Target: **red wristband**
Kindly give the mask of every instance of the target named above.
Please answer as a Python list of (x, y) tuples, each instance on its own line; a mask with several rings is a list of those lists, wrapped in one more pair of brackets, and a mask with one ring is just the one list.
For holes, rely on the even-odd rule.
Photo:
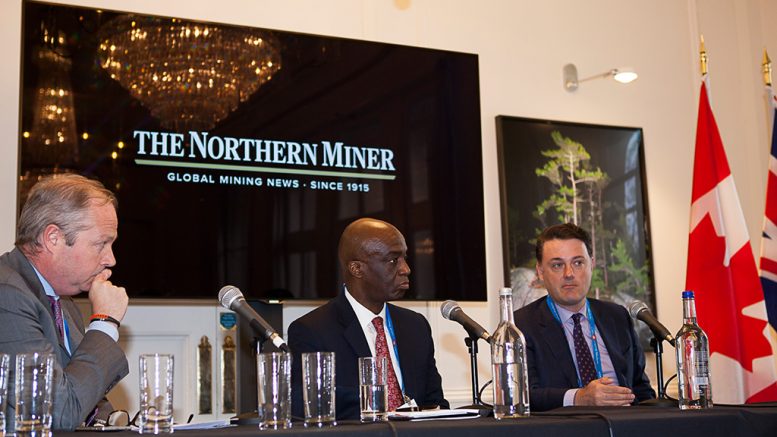
[(109, 322), (115, 324), (117, 328), (119, 328), (121, 324), (118, 320), (106, 314), (96, 313), (97, 314), (93, 314), (90, 318), (90, 323), (96, 321), (104, 321)]

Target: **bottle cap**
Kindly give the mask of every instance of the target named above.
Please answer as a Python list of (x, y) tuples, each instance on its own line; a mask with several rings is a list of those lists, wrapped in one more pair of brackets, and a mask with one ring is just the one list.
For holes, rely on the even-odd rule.
[(499, 294), (500, 298), (502, 296), (512, 296), (512, 289), (510, 288), (505, 287), (500, 290)]
[(682, 297), (683, 299), (690, 298), (694, 298), (694, 292), (690, 290), (687, 290), (682, 292)]

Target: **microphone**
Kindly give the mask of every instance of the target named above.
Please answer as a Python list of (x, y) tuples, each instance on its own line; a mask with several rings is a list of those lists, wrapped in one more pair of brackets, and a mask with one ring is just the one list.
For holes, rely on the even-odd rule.
[(456, 301), (452, 300), (446, 300), (441, 306), (441, 313), (444, 318), (450, 320), (457, 322), (463, 326), (471, 338), (475, 340), (481, 338), (487, 342), (490, 342), (491, 338), (491, 334), (480, 325), (465, 314)]
[(635, 300), (628, 305), (628, 310), (631, 316), (644, 322), (651, 330), (656, 338), (660, 340), (665, 340), (675, 347), (676, 343), (674, 338), (665, 326), (658, 321), (644, 302), (637, 300)]
[(262, 335), (264, 340), (270, 339), (274, 345), (282, 351), (289, 352), (288, 346), (283, 338), (273, 329), (271, 325), (258, 314), (246, 301), (241, 291), (236, 287), (228, 285), (221, 288), (218, 297), (219, 301), (224, 308), (230, 309), (249, 321), (250, 325)]

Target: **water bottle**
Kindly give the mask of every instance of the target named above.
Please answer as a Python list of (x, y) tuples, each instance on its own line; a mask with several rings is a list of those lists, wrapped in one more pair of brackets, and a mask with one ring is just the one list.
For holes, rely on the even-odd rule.
[(492, 380), (494, 404), (494, 416), (497, 419), (525, 417), (530, 415), (528, 373), (527, 366), (526, 343), (523, 335), (514, 323), (512, 301), (512, 290), (504, 287), (500, 292), (500, 298), (501, 321), (493, 335), (491, 345), (492, 369)]
[(679, 390), (679, 408), (684, 409), (698, 409), (709, 408), (713, 406), (709, 364), (709, 346), (708, 337), (696, 322), (694, 291), (683, 291), (682, 295), (683, 303), (683, 325), (676, 337), (676, 355)]

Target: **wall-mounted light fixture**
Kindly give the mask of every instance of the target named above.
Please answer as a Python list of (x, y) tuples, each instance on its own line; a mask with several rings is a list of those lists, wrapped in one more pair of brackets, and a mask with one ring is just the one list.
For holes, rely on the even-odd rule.
[(576, 66), (570, 63), (563, 67), (563, 81), (564, 87), (567, 91), (571, 92), (576, 90), (580, 83), (594, 79), (611, 77), (617, 81), (623, 83), (630, 83), (639, 77), (633, 69), (624, 67), (612, 69), (596, 75), (582, 79), (578, 79), (578, 74)]

